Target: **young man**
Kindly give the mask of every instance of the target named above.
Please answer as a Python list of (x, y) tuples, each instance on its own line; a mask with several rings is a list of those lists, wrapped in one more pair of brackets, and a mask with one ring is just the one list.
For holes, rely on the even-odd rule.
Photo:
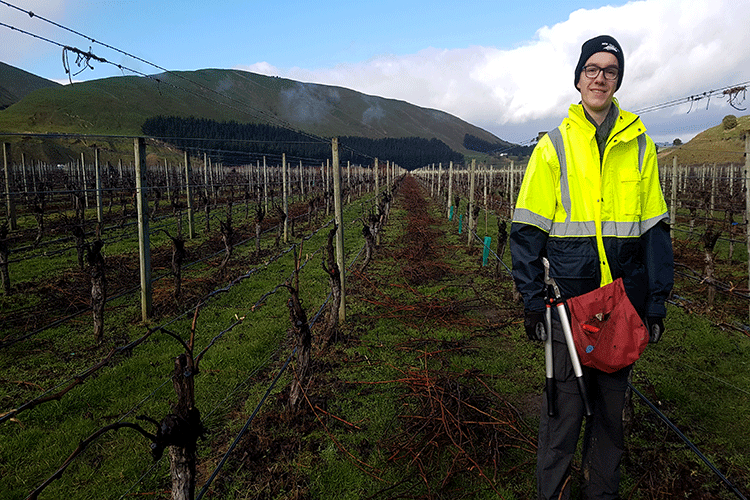
[[(673, 256), (668, 224), (669, 218), (659, 180), (655, 147), (639, 117), (621, 109), (614, 95), (622, 83), (624, 59), (620, 44), (611, 36), (599, 36), (585, 42), (573, 77), (582, 102), (571, 106), (561, 125), (541, 139), (530, 158), (518, 198), (510, 236), (514, 280), (524, 300), (525, 330), (530, 340), (542, 341), (552, 334), (557, 397), (555, 417), (548, 417), (546, 398), (542, 398), (537, 464), (538, 499), (569, 498), (571, 464), (585, 412), (559, 322), (555, 316), (551, 333), (546, 331), (544, 315), (544, 256), (550, 261), (550, 272), (565, 299), (581, 295), (622, 277), (627, 295), (649, 330), (651, 342), (657, 342), (664, 328), (665, 303), (673, 284)], [(618, 499), (620, 461), (624, 450), (622, 415), (630, 366), (610, 374), (584, 366), (584, 379), (593, 413), (585, 422), (582, 459), (583, 483), (581, 488), (585, 499)]]

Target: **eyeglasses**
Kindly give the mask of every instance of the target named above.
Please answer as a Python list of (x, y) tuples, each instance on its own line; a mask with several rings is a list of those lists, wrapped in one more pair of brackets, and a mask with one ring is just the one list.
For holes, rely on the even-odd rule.
[(619, 68), (615, 66), (610, 66), (605, 68), (601, 68), (595, 65), (588, 65), (583, 68), (583, 71), (586, 77), (593, 80), (593, 79), (597, 78), (602, 71), (605, 79), (612, 81), (617, 79), (619, 74)]

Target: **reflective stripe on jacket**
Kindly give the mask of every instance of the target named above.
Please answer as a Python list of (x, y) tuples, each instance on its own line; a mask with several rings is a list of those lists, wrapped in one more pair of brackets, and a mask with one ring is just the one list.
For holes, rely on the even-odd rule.
[(595, 137), (595, 127), (585, 116), (581, 104), (570, 107), (568, 116), (559, 127), (542, 138), (531, 156), (517, 201), (510, 237), (514, 278), (528, 310), (540, 310), (544, 292), (541, 256), (549, 257), (551, 272), (565, 297), (580, 295), (622, 277), (629, 297), (640, 314), (664, 317), (664, 302), (673, 286), (673, 260), (668, 228), (669, 217), (659, 181), (655, 144), (645, 133), (645, 127), (637, 115), (620, 110), (601, 158)]

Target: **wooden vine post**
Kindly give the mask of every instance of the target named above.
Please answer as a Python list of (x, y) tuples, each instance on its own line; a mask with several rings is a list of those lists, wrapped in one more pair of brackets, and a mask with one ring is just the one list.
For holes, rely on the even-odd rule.
[(379, 163), (378, 158), (375, 158), (374, 163), (374, 167), (373, 172), (375, 184), (375, 192), (376, 200), (379, 193)]
[(152, 299), (151, 266), (149, 231), (149, 219), (147, 194), (145, 141), (144, 137), (134, 138), (135, 160), (135, 172), (136, 194), (138, 225), (141, 300), (142, 318), (144, 322), (152, 317)]
[(322, 261), (322, 267), (328, 277), (331, 290), (331, 297), (328, 318), (323, 335), (324, 340), (322, 344), (327, 345), (335, 341), (339, 319), (339, 315), (341, 303), (341, 282), (342, 284), (340, 269), (336, 261), (333, 245), (333, 241), (337, 233), (338, 225), (335, 225), (329, 232), (326, 250), (327, 258)]
[(81, 154), (80, 170), (84, 204), (85, 208), (88, 209), (89, 207), (88, 191), (87, 176), (85, 160), (85, 156), (83, 152)]
[(295, 283), (286, 285), (291, 294), (287, 304), (290, 314), (290, 318), (296, 339), (296, 345), (297, 367), (290, 391), (289, 400), (289, 404), (290, 410), (295, 411), (302, 399), (303, 393), (303, 388), (307, 383), (310, 372), (312, 335), (309, 326), (305, 310), (302, 307), (299, 298), (299, 259), (295, 250)]
[(104, 243), (98, 239), (90, 246), (87, 245), (87, 261), (89, 265), (89, 272), (91, 279), (91, 301), (93, 316), (95, 342), (100, 343), (103, 341), (104, 329), (104, 313), (107, 294), (106, 285), (106, 277), (104, 257), (101, 252)]
[(450, 161), (449, 166), (449, 173), (447, 189), (447, 204), (448, 216), (452, 221), (452, 215), (451, 210), (453, 193), (452, 195), (453, 179), (453, 161)]
[[(750, 175), (750, 130), (745, 132), (745, 173), (744, 177), (745, 181), (746, 204), (745, 217), (746, 234), (748, 254), (750, 256)], [(750, 289), (750, 258), (748, 258), (748, 286)], [(750, 305), (748, 312), (750, 317)]]
[(185, 242), (179, 233), (177, 237), (172, 237), (168, 234), (172, 242), (172, 269), (174, 284), (173, 298), (178, 306), (182, 297), (181, 292), (181, 271), (182, 263), (186, 255)]
[(165, 187), (167, 200), (170, 201), (172, 200), (171, 189), (170, 169), (167, 161), (165, 158), (164, 165)]
[(298, 176), (300, 195), (300, 200), (304, 200), (305, 196), (304, 175), (303, 165), (302, 160), (300, 160), (298, 168)]
[(196, 457), (197, 439), (203, 432), (200, 415), (195, 405), (194, 390), (194, 376), (197, 372), (197, 367), (193, 367), (193, 357), (182, 354), (175, 359), (173, 378), (173, 386), (178, 398), (178, 403), (172, 407), (176, 420), (173, 440), (169, 445), (170, 467), (170, 473), (172, 480), (172, 500), (194, 500), (196, 477)]
[(184, 155), (185, 166), (186, 194), (187, 213), (188, 225), (188, 238), (192, 239), (195, 237), (194, 222), (194, 216), (193, 197), (191, 181), (192, 171), (189, 155), (187, 150), (185, 150)]
[(498, 232), (497, 243), (497, 250), (496, 250), (498, 258), (496, 261), (495, 276), (500, 278), (501, 274), (501, 265), (508, 236), (507, 227), (507, 222), (499, 217), (497, 219)]
[(100, 151), (97, 147), (95, 150), (95, 179), (97, 223), (96, 230), (97, 238), (101, 238), (102, 234), (104, 221), (103, 212), (102, 182), (102, 177), (100, 161)]
[(672, 159), (672, 192), (669, 203), (672, 214), (672, 223), (670, 229), (670, 235), (674, 241), (674, 229), (677, 224), (677, 154)]
[(714, 231), (710, 225), (709, 225), (702, 237), (702, 241), (704, 246), (704, 255), (705, 267), (704, 271), (705, 279), (708, 284), (708, 291), (707, 300), (709, 308), (713, 308), (715, 302), (716, 288), (714, 284), (715, 256), (715, 246), (721, 234), (721, 231)]
[(326, 218), (330, 215), (331, 205), (332, 188), (331, 183), (331, 168), (330, 161), (331, 160), (327, 159), (324, 169), (324, 173), (325, 197)]
[(264, 188), (263, 192), (264, 202), (264, 213), (268, 213), (269, 209), (268, 186), (269, 182), (268, 175), (268, 169), (265, 155), (263, 158), (263, 168)]
[(5, 192), (7, 216), (9, 223), (9, 229), (12, 231), (18, 229), (16, 215), (15, 204), (12, 193), (13, 189), (12, 176), (10, 171), (11, 165), (11, 143), (3, 143), (4, 179), (5, 177)]
[(338, 319), (340, 324), (345, 322), (346, 318), (345, 299), (346, 301), (345, 282), (344, 230), (342, 203), (342, 181), (340, 164), (339, 159), (339, 151), (338, 138), (332, 138), (332, 144), (334, 199), (334, 207), (335, 225), (339, 227), (336, 236), (336, 258), (339, 271), (341, 298), (340, 298)]
[(363, 217), (363, 224), (362, 233), (365, 240), (365, 256), (362, 264), (360, 267), (360, 272), (363, 272), (369, 264), (374, 254), (376, 246), (375, 235), (378, 229), (379, 219), (375, 213), (370, 212), (369, 216)]
[[(373, 171), (375, 183), (375, 204), (377, 208), (380, 186), (379, 188), (379, 159), (376, 157), (374, 161), (374, 167)], [(375, 241), (375, 245), (378, 246), (380, 245), (380, 236), (379, 231), (376, 231), (374, 235)]]
[(351, 203), (351, 193), (352, 189), (351, 180), (351, 162), (347, 160), (347, 203)]
[(437, 190), (437, 194), (438, 198), (440, 197), (441, 193), (442, 171), (442, 163), (439, 163), (438, 168), (438, 175)]
[(10, 295), (11, 291), (10, 278), (8, 264), (10, 249), (9, 243), (7, 239), (8, 231), (8, 224), (6, 220), (0, 227), (0, 282), (2, 286), (2, 290), (5, 295)]
[(288, 182), (287, 169), (286, 154), (282, 152), (282, 179), (283, 211), (286, 215), (283, 222), (283, 238), (284, 244), (288, 243), (289, 229), (288, 193)]
[(472, 246), (474, 225), (475, 225), (474, 217), (475, 193), (476, 160), (472, 159), (469, 175), (469, 204), (468, 209), (467, 240), (467, 244), (470, 248)]

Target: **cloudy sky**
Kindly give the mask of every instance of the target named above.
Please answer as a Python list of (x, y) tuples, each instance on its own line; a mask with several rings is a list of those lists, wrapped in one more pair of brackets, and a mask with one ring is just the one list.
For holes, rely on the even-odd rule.
[[(336, 85), (447, 112), (486, 129), (503, 139), (522, 144), (560, 123), (570, 103), (580, 100), (572, 79), (582, 42), (598, 34), (612, 34), (625, 49), (624, 82), (617, 95), (623, 108), (640, 113), (656, 142), (687, 141), (703, 129), (719, 124), (725, 114), (748, 115), (744, 92), (733, 93), (733, 108), (723, 90), (750, 83), (750, 0), (728, 0), (556, 1), (528, 0), (509, 2), (478, 0), (464, 4), (440, 0), (382, 0), (377, 2), (285, 0), (264, 1), (194, 0), (0, 0), (0, 60), (48, 79), (67, 81), (62, 60), (62, 46), (74, 47), (145, 74), (159, 73), (150, 63), (171, 70), (234, 68), (310, 82)], [(133, 73), (94, 61), (74, 79), (83, 80)], [(82, 34), (96, 42), (49, 23), (44, 18)], [(79, 71), (74, 55), (68, 56), (72, 71)], [(142, 60), (112, 50), (103, 43)], [(25, 30), (46, 40), (7, 27)]]

